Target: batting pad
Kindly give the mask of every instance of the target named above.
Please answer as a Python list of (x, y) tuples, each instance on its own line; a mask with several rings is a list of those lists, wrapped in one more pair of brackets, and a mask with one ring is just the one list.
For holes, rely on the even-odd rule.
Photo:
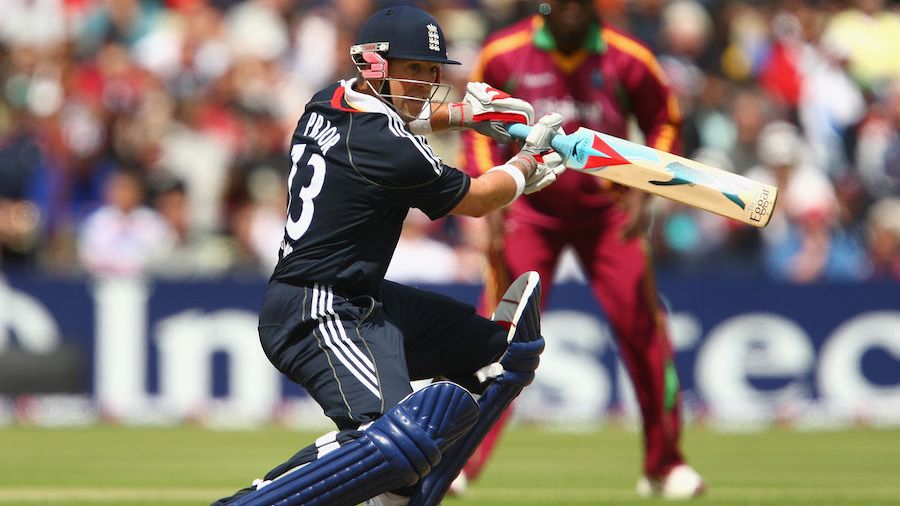
[(471, 429), (478, 416), (478, 406), (471, 394), (460, 386), (449, 382), (437, 382), (413, 393), (383, 415), (364, 431), (360, 437), (310, 463), (290, 471), (261, 488), (241, 497), (229, 504), (237, 506), (304, 505), (353, 506), (387, 491), (415, 484), (437, 465), (445, 451)]
[(544, 345), (540, 330), (540, 278), (536, 272), (528, 272), (519, 277), (505, 293), (491, 319), (509, 325), (508, 348), (499, 361), (502, 371), (487, 387), (478, 402), (478, 420), (472, 429), (455, 445), (447, 451), (437, 467), (421, 481), (410, 501), (408, 506), (438, 506), (452, 483), (477, 447), (510, 404), (533, 379)]

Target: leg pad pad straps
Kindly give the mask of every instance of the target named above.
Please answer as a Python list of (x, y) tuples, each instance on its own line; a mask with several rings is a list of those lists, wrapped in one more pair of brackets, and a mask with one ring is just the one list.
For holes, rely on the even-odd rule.
[(478, 446), (511, 403), (534, 378), (540, 355), (544, 348), (544, 341), (540, 333), (540, 283), (538, 273), (531, 272), (521, 275), (507, 291), (494, 316), (494, 320), (509, 323), (509, 346), (500, 361), (504, 371), (488, 385), (478, 402), (479, 408), (478, 421), (465, 437), (446, 452), (439, 465), (421, 481), (410, 501), (408, 506), (435, 506), (439, 504), (454, 480)]
[(439, 462), (444, 451), (471, 429), (478, 415), (476, 402), (466, 390), (452, 383), (440, 381), (412, 394), (377, 420), (356, 439), (310, 463), (285, 474), (262, 488), (241, 497), (229, 504), (237, 506), (306, 505), (353, 506), (386, 491), (415, 484)]

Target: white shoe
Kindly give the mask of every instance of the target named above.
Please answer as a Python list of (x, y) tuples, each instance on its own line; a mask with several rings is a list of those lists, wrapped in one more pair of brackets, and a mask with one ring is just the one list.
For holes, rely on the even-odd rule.
[(466, 491), (467, 487), (467, 479), (465, 471), (461, 471), (457, 477), (452, 481), (447, 495), (453, 497), (459, 497), (463, 495)]
[(365, 506), (404, 506), (408, 505), (410, 498), (405, 496), (398, 495), (391, 492), (387, 492), (370, 499), (365, 502)]
[(689, 465), (683, 464), (673, 467), (666, 476), (660, 479), (651, 479), (644, 475), (637, 482), (637, 494), (643, 498), (658, 497), (674, 500), (685, 500), (700, 496), (705, 490), (705, 484), (701, 476)]

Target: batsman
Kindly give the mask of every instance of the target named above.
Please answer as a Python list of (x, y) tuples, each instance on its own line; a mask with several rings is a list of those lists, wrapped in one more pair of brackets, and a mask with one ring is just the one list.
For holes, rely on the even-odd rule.
[[(445, 37), (435, 18), (420, 9), (402, 6), (379, 10), (365, 22), (349, 52), (358, 70), (356, 78), (338, 82), (316, 93), (307, 105), (291, 140), (287, 216), (279, 258), (260, 309), (258, 337), (272, 365), (311, 394), (336, 427), (240, 491), (213, 504), (260, 506), (275, 504), (347, 506), (356, 504), (425, 506), (438, 504), (472, 452), (515, 397), (532, 381), (544, 343), (540, 330), (540, 280), (536, 272), (525, 273), (512, 283), (492, 320), (479, 316), (473, 307), (439, 295), (384, 280), (408, 210), (416, 207), (435, 220), (449, 213), (479, 217), (552, 184), (565, 166), (549, 150), (549, 139), (560, 126), (560, 115), (548, 115), (535, 124), (522, 150), (476, 179), (445, 164), (434, 153), (422, 134), (446, 128), (471, 128), (508, 142), (506, 131), (496, 123), (534, 123), (531, 104), (511, 97), (491, 94), (483, 83), (469, 83), (463, 102), (445, 104), (448, 86), (441, 83), (443, 65), (459, 63), (448, 58)], [(412, 393), (410, 379), (449, 378)]]

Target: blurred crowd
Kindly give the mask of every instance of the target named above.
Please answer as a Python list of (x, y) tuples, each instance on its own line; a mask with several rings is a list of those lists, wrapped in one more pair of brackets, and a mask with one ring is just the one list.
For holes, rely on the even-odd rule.
[[(349, 0), (0, 0), (0, 264), (4, 270), (22, 269), (57, 275), (108, 274), (176, 277), (267, 276), (275, 263), (284, 221), (290, 135), (307, 99), (321, 86), (354, 73), (347, 51), (360, 24), (373, 10), (395, 2)], [(660, 270), (744, 273), (790, 281), (900, 279), (900, 6), (878, 0), (835, 1), (597, 0), (605, 21), (636, 34), (657, 54), (679, 99), (684, 117), (683, 155), (780, 186), (779, 211), (763, 231), (655, 198), (651, 236)], [(406, 280), (479, 282), (486, 237), (476, 222), (454, 218), (433, 223), (419, 213), (411, 213), (389, 277)], [(439, 18), (452, 46), (449, 53), (465, 65), (447, 69), (447, 78), (460, 90), (486, 33), (537, 11), (538, 2), (515, 0), (416, 1)], [(434, 138), (435, 147), (452, 166), (458, 158), (459, 143), (453, 133)]]

